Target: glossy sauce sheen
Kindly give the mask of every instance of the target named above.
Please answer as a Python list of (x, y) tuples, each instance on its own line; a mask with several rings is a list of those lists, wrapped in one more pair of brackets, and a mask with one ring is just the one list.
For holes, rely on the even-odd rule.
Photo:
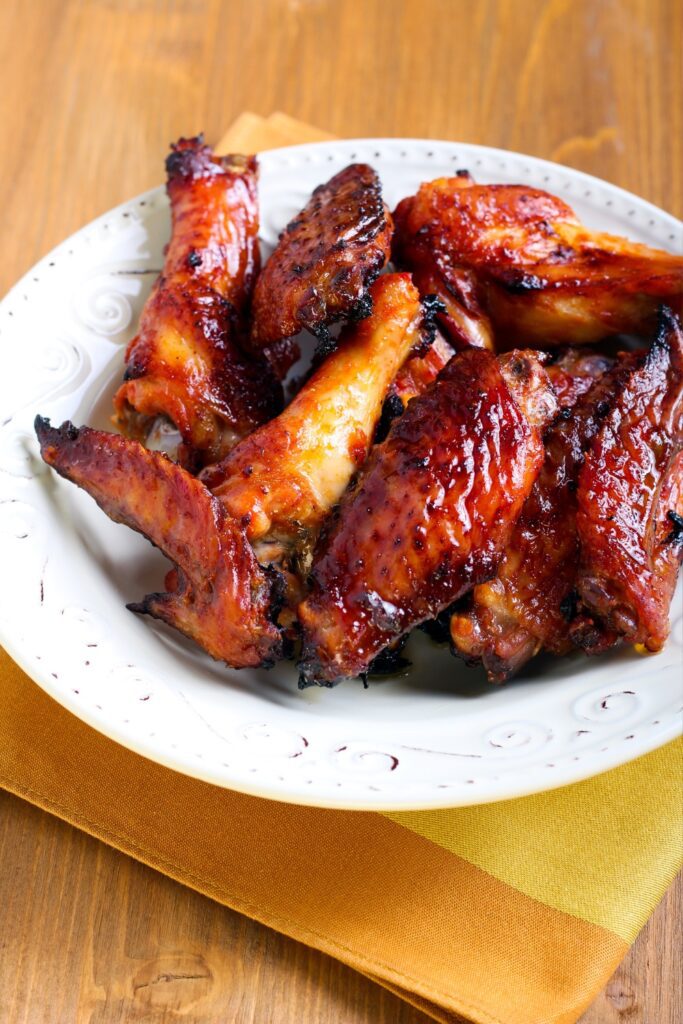
[(662, 648), (669, 631), (668, 614), (683, 551), (683, 367), (683, 330), (669, 310), (662, 311), (657, 337), (641, 366), (633, 371), (614, 404), (585, 463), (579, 479), (577, 524), (581, 543), (581, 562), (577, 586), (585, 616), (576, 623), (575, 640), (589, 652), (602, 649), (604, 635), (612, 633), (657, 652)]
[(298, 610), (304, 636), (302, 682), (327, 684), (364, 672), (370, 662), (386, 645), (422, 621), (432, 617), (470, 587), (493, 574), (503, 545), (544, 458), (539, 426), (556, 410), (547, 379), (534, 357), (517, 353), (504, 367), (487, 351), (472, 349), (457, 355), (423, 395), (411, 401), (404, 415), (394, 423), (386, 441), (373, 452), (356, 490), (343, 501), (337, 521), (312, 569), (312, 593)]
[[(253, 320), (251, 336), (253, 348), (262, 349), (307, 329), (319, 335), (328, 324), (348, 316), (362, 316), (368, 312), (367, 289), (388, 260), (393, 226), (391, 217), (383, 201), (379, 176), (367, 164), (353, 164), (316, 189), (306, 207), (288, 224), (257, 282), (252, 311)], [(273, 361), (282, 375), (296, 356), (298, 351), (290, 346), (274, 349)]]
[[(573, 595), (579, 558), (579, 542), (576, 529), (577, 483), (586, 453), (599, 430), (611, 405), (642, 357), (625, 354), (611, 370), (609, 359), (592, 354), (583, 358), (572, 352), (565, 354), (556, 367), (549, 367), (550, 381), (558, 385), (563, 405), (559, 417), (544, 433), (545, 457), (541, 471), (512, 531), (495, 578), (474, 588), (466, 609), (453, 615), (450, 628), (453, 647), (470, 664), (481, 661), (493, 683), (507, 680), (542, 648), (563, 655), (571, 649), (570, 624), (577, 604)], [(567, 381), (572, 369), (578, 371), (570, 386)], [(581, 388), (583, 395), (570, 401)]]
[(418, 294), (407, 273), (381, 276), (371, 287), (372, 315), (343, 332), (336, 350), (328, 357), (281, 415), (243, 441), (221, 465), (209, 469), (202, 477), (236, 517), (243, 521), (252, 542), (270, 534), (282, 538), (318, 529), (324, 517), (339, 500), (350, 481), (366, 459), (386, 394), (396, 373), (419, 339), (421, 308)]
[(168, 188), (172, 215), (172, 233), (162, 272), (142, 312), (139, 332), (127, 348), (125, 378), (114, 399), (119, 426), (128, 434), (144, 441), (153, 419), (161, 414), (175, 425), (184, 441), (180, 457), (189, 466), (220, 459), (239, 439), (275, 414), (282, 406), (281, 389), (265, 362), (247, 355), (241, 348), (245, 326), (245, 312), (259, 268), (257, 170), (255, 157), (215, 157), (200, 139), (180, 140), (167, 160)]
[(211, 656), (235, 667), (257, 666), (281, 656), (281, 637), (271, 620), (272, 579), (258, 564), (241, 528), (231, 519), (223, 505), (194, 477), (161, 453), (148, 451), (137, 442), (118, 435), (85, 428), (78, 429), (67, 423), (57, 430), (38, 417), (36, 427), (43, 459), (59, 473), (88, 492), (111, 519), (127, 525), (152, 541), (177, 567), (167, 575), (168, 592), (152, 594), (130, 608), (163, 620), (199, 643)]
[(451, 178), (441, 178), (422, 185), (415, 196), (402, 200), (395, 213), (394, 256), (398, 264), (414, 272), (417, 286), (437, 292), (450, 308), (442, 323), (455, 336), (465, 330), (487, 345), (493, 327), (497, 346), (534, 345), (542, 348), (595, 341), (616, 333), (649, 333), (654, 327), (658, 306), (665, 300), (680, 314), (683, 303), (683, 258), (613, 236), (592, 232), (583, 227), (569, 206), (544, 191), (519, 185), (478, 185), (466, 174)]

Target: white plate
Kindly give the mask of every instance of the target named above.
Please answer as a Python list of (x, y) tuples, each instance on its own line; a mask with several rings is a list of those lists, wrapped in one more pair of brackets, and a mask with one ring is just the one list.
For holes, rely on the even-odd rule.
[[(625, 650), (603, 658), (537, 659), (519, 679), (505, 687), (489, 687), (481, 676), (420, 636), (409, 645), (414, 667), (404, 678), (374, 682), (366, 692), (358, 681), (299, 693), (293, 668), (234, 672), (214, 662), (165, 627), (127, 612), (124, 604), (158, 588), (167, 562), (138, 535), (109, 521), (92, 500), (39, 463), (31, 425), (35, 414), (106, 427), (112, 394), (123, 370), (123, 352), (161, 263), (169, 228), (168, 203), (161, 187), (108, 213), (59, 246), (20, 281), (0, 306), (3, 369), (0, 385), (0, 641), (33, 679), (69, 710), (111, 738), (160, 763), (219, 785), (282, 800), (344, 808), (397, 809), (463, 805), (525, 795), (579, 780), (631, 759), (668, 741), (681, 732), (683, 613), (680, 588), (674, 603), (671, 639), (663, 653), (649, 658)], [(316, 186), (353, 160), (369, 161), (380, 173), (390, 207), (425, 180), (466, 167), (481, 181), (521, 182), (546, 188), (567, 200), (587, 224), (678, 252), (683, 249), (683, 225), (657, 208), (598, 179), (530, 157), (469, 145), (429, 141), (368, 139), (300, 146), (261, 155), (262, 234), (267, 247)]]

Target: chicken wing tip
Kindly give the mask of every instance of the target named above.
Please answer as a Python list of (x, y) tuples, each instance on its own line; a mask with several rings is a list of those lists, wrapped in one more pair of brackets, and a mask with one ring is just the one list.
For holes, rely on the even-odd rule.
[(169, 182), (176, 179), (193, 179), (217, 175), (229, 170), (239, 173), (255, 173), (259, 165), (255, 155), (232, 154), (217, 156), (209, 145), (205, 144), (203, 132), (197, 135), (189, 137), (180, 137), (177, 142), (171, 143), (170, 147), (171, 151), (165, 160), (165, 168)]
[(41, 447), (41, 453), (47, 462), (46, 453), (48, 448), (61, 442), (76, 440), (79, 436), (82, 428), (78, 428), (69, 420), (64, 421), (59, 427), (54, 427), (49, 418), (38, 414), (34, 420), (34, 429)]

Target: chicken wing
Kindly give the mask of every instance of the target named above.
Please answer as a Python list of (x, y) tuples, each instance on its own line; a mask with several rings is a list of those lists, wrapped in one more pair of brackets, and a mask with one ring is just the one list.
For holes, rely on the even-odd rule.
[(345, 497), (340, 513), (313, 564), (311, 593), (298, 609), (304, 642), (300, 685), (332, 685), (343, 678), (364, 673), (380, 651), (421, 622), (434, 616), (475, 584), (494, 575), (500, 554), (543, 460), (541, 428), (557, 408), (546, 376), (537, 360), (529, 353), (512, 353), (499, 362), (488, 352), (473, 348), (456, 355), (429, 389), (409, 403), (405, 413), (393, 425), (386, 441), (373, 451), (356, 490)]
[[(509, 538), (495, 578), (475, 587), (465, 606), (451, 617), (450, 638), (454, 651), (471, 664), (482, 662), (491, 682), (505, 682), (542, 648), (563, 655), (571, 649), (570, 624), (575, 611), (574, 592), (579, 555), (579, 545), (576, 526), (576, 487), (584, 457), (620, 389), (627, 382), (639, 356), (623, 355), (613, 367), (598, 373), (610, 360), (590, 354), (586, 365), (571, 351), (547, 370), (554, 388), (560, 390), (561, 413), (544, 435), (546, 453), (543, 466)], [(571, 377), (570, 368), (589, 371), (567, 386), (566, 377)], [(575, 397), (580, 385), (585, 392)]]
[(213, 497), (203, 484), (163, 454), (146, 450), (137, 442), (115, 434), (65, 424), (56, 430), (47, 420), (37, 416), (35, 424), (43, 458), (57, 472), (89, 493), (112, 520), (126, 524), (144, 535), (176, 565), (166, 578), (167, 592), (152, 594), (130, 608), (163, 620), (200, 644), (211, 656), (237, 668), (271, 663), (282, 654), (281, 634), (273, 622), (277, 614), (277, 580), (260, 567), (242, 531), (219, 500)]
[(162, 272), (142, 312), (139, 332), (127, 348), (125, 377), (114, 399), (116, 422), (124, 433), (145, 443), (160, 423), (174, 428), (180, 436), (179, 461), (192, 467), (221, 459), (240, 438), (276, 414), (283, 406), (280, 386), (266, 361), (244, 353), (239, 342), (245, 330), (244, 315), (259, 265), (258, 230), (257, 167), (255, 157), (216, 157), (200, 138), (179, 140), (166, 161), (172, 217), (172, 233)]
[(375, 171), (366, 164), (352, 164), (314, 191), (308, 204), (287, 226), (257, 282), (253, 301), (251, 342), (255, 350), (266, 350), (281, 377), (298, 356), (297, 346), (277, 344), (305, 329), (325, 339), (328, 325), (343, 318), (360, 318), (369, 312), (368, 287), (384, 266), (389, 254), (393, 223), (382, 197), (380, 181)]
[(622, 332), (648, 333), (655, 323), (657, 307), (665, 300), (679, 312), (683, 303), (683, 258), (620, 238), (586, 230), (568, 205), (546, 192), (521, 185), (477, 185), (467, 174), (423, 184), (416, 195), (402, 200), (395, 213), (394, 255), (399, 264), (414, 272), (417, 285), (450, 298), (454, 313), (441, 322), (448, 331), (450, 320), (461, 320), (470, 332), (479, 330), (482, 344), (489, 344), (493, 327), (497, 346), (533, 345), (541, 347), (592, 342)]
[(220, 465), (205, 470), (201, 478), (225, 504), (235, 518), (243, 522), (249, 539), (265, 554), (264, 544), (309, 550), (327, 513), (339, 500), (351, 479), (366, 459), (387, 391), (400, 366), (420, 339), (422, 312), (418, 293), (407, 274), (382, 275), (371, 287), (372, 312), (366, 319), (345, 329), (335, 352), (327, 358), (280, 416), (245, 439)]
[(602, 650), (614, 636), (659, 652), (669, 633), (669, 610), (683, 553), (683, 329), (671, 310), (663, 308), (654, 344), (640, 366), (635, 368), (621, 390), (594, 443), (579, 477), (577, 524), (581, 547), (581, 560), (577, 581), (580, 614), (572, 629), (573, 639), (590, 653)]

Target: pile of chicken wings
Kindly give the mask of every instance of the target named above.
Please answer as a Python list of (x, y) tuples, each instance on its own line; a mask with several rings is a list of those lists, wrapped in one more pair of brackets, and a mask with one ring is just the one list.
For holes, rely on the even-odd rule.
[[(670, 606), (683, 550), (683, 258), (586, 229), (562, 200), (527, 185), (478, 185), (466, 171), (425, 183), (390, 214), (374, 169), (354, 163), (317, 188), (303, 210), (285, 227), (275, 250), (261, 269), (257, 160), (252, 156), (218, 156), (198, 137), (178, 140), (165, 164), (173, 228), (163, 270), (143, 310), (114, 402), (116, 433), (35, 419), (43, 459), (58, 472), (90, 494), (109, 517), (144, 534), (173, 562), (163, 589), (128, 607), (167, 622), (234, 669), (297, 658), (301, 687), (391, 670), (409, 633), (418, 626), (449, 641), (452, 653), (484, 668), (492, 682), (504, 682), (539, 652), (597, 654), (624, 642), (655, 653), (667, 640)], [(304, 346), (312, 367), (293, 387), (291, 371)]]

